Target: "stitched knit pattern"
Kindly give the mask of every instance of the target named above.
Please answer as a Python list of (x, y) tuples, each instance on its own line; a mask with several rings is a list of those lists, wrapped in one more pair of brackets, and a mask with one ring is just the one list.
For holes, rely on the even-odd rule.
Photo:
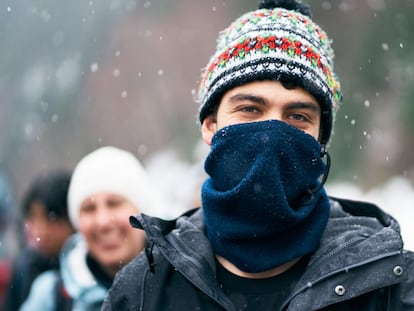
[(199, 114), (200, 124), (208, 114), (213, 111), (226, 91), (236, 86), (256, 80), (291, 80), (312, 94), (320, 102), (322, 113), (321, 119), (322, 130), (321, 143), (327, 143), (331, 134), (334, 115), (342, 99), (339, 81), (333, 70), (333, 63), (334, 53), (332, 49), (330, 40), (325, 32), (307, 16), (295, 11), (280, 8), (261, 9), (242, 15), (226, 29), (220, 33), (217, 43), (216, 53), (212, 56), (202, 76), (198, 94), (198, 99), (200, 103)]

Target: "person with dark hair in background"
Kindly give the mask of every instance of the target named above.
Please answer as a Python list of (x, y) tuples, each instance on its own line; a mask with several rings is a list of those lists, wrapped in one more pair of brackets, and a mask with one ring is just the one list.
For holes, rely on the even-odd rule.
[(327, 148), (331, 135), (335, 113), (342, 100), (340, 84), (333, 67), (334, 56), (329, 37), (310, 17), (310, 8), (297, 0), (260, 1), (258, 9), (241, 16), (219, 35), (216, 51), (203, 73), (199, 90), (199, 119), (203, 139), (211, 148), (205, 162), (205, 169), (209, 176), (201, 188), (202, 206), (172, 221), (161, 220), (141, 214), (129, 220), (134, 227), (145, 230), (149, 245), (147, 250), (118, 273), (102, 307), (103, 311), (140, 310), (150, 311), (170, 310), (299, 310), (414, 310), (414, 254), (404, 250), (397, 221), (373, 204), (328, 197), (324, 188), (330, 164)]
[(60, 272), (55, 274), (51, 271), (41, 274), (34, 282), (29, 295), (20, 310), (25, 311), (40, 310), (44, 311), (63, 310), (99, 310), (116, 272), (143, 250), (146, 243), (145, 233), (133, 229), (129, 224), (129, 216), (142, 212), (155, 215), (155, 196), (145, 169), (132, 153), (112, 146), (106, 146), (97, 149), (83, 157), (75, 167), (69, 188), (68, 196), (69, 216), (74, 227), (78, 229), (78, 233), (74, 235), (65, 243), (60, 256)]
[(40, 274), (45, 271), (50, 270), (59, 269), (59, 263), (58, 259), (60, 251), (67, 238), (74, 233), (74, 229), (69, 220), (67, 204), (67, 196), (71, 175), (68, 171), (59, 169), (51, 171), (45, 171), (41, 173), (32, 180), (22, 199), (22, 210), (26, 243), (23, 249), (14, 261), (11, 280), (7, 288), (3, 309), (5, 311), (11, 311), (18, 310), (28, 294), (33, 280)]

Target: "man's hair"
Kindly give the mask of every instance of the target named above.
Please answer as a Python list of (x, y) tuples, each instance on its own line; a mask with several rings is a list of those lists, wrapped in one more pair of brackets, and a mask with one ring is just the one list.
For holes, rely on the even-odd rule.
[(64, 170), (58, 170), (54, 171), (41, 173), (35, 177), (24, 195), (22, 202), (23, 215), (26, 219), (30, 215), (32, 203), (38, 202), (44, 205), (47, 214), (49, 218), (56, 218), (69, 220), (68, 216), (67, 199), (68, 190), (70, 182), (71, 174)]

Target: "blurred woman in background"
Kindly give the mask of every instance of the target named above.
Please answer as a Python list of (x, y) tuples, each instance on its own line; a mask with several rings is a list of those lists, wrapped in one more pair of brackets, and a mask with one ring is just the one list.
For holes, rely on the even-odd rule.
[(145, 170), (137, 159), (129, 152), (108, 146), (100, 148), (84, 157), (75, 168), (68, 193), (69, 214), (71, 222), (79, 232), (69, 239), (62, 252), (60, 258), (61, 270), (60, 274), (48, 272), (41, 275), (35, 280), (29, 297), (20, 310), (99, 310), (105, 295), (111, 285), (116, 272), (143, 250), (146, 240), (144, 232), (131, 227), (129, 221), (130, 216), (141, 212), (153, 214), (155, 210), (153, 194)]

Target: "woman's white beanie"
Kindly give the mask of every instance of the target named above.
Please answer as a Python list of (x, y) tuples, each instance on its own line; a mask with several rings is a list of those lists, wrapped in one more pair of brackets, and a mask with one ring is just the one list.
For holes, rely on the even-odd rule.
[(131, 153), (111, 146), (106, 146), (98, 149), (92, 152), (81, 159), (74, 170), (71, 180), (68, 193), (68, 206), (70, 219), (74, 227), (78, 229), (78, 221), (80, 208), (83, 201), (88, 197), (96, 193), (105, 192), (113, 193), (122, 196), (130, 201), (136, 207), (138, 212), (156, 216), (155, 209), (154, 195), (146, 171), (135, 156)]

